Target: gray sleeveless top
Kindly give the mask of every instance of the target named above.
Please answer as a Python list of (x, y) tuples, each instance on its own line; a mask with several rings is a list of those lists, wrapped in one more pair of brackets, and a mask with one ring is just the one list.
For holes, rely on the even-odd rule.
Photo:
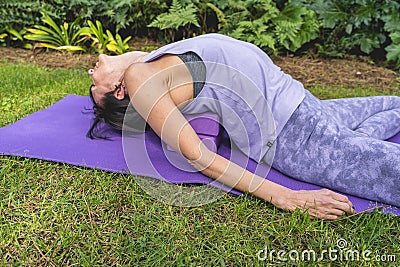
[(204, 63), (200, 57), (194, 52), (190, 51), (185, 53), (176, 55), (185, 63), (186, 66), (189, 70), (191, 74), (193, 82), (193, 87), (194, 93), (193, 91), (194, 99), (198, 95), (204, 86), (206, 78), (206, 68)]

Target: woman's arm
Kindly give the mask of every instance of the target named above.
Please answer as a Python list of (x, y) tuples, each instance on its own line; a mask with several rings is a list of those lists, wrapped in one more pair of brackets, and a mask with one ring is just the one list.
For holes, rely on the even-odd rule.
[(270, 181), (262, 177), (256, 175), (248, 171), (234, 163), (209, 150), (205, 147), (201, 145), (200, 149), (201, 153), (199, 158), (191, 161), (193, 166), (200, 170), (206, 175), (243, 192), (248, 192), (255, 196), (273, 204), (276, 206), (285, 210), (293, 211), (297, 209), (303, 210), (307, 210), (310, 215), (314, 217), (333, 220), (337, 219), (345, 213), (354, 213), (351, 203), (347, 197), (327, 189), (317, 190), (292, 190)]
[[(164, 71), (154, 74), (160, 70), (148, 63), (140, 63), (131, 66), (125, 74), (125, 84), (131, 97), (133, 105), (138, 112), (143, 116), (151, 127), (161, 138), (166, 143), (184, 156), (193, 166), (206, 175), (243, 192), (248, 192), (285, 210), (293, 211), (298, 208), (302, 210), (306, 209), (311, 216), (326, 219), (337, 219), (346, 212), (352, 214), (352, 204), (345, 196), (326, 189), (320, 190), (303, 190), (297, 191), (286, 188), (254, 174), (234, 163), (211, 151), (202, 143), (193, 129), (177, 108), (169, 92), (173, 79), (171, 71)], [(184, 80), (177, 84), (185, 84)]]

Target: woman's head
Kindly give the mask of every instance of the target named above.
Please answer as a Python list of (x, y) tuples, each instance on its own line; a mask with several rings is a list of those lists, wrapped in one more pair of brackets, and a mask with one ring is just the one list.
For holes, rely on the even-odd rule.
[[(148, 53), (140, 52), (131, 52), (118, 56), (114, 56), (100, 55), (98, 61), (93, 69), (89, 69), (88, 73), (92, 79), (93, 83), (90, 88), (90, 96), (93, 103), (93, 109), (95, 118), (91, 127), (88, 132), (87, 136), (91, 138), (100, 137), (99, 132), (99, 123), (104, 122), (121, 131), (124, 121), (124, 117), (130, 102), (130, 99), (127, 91), (123, 83), (123, 76), (127, 68), (132, 64), (140, 61)], [(141, 116), (131, 107), (129, 110), (129, 128), (133, 131), (143, 131), (145, 122)]]

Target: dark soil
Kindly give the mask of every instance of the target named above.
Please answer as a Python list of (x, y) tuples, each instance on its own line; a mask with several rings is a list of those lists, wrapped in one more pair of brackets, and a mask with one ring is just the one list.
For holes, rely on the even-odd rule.
[[(311, 56), (283, 56), (273, 58), (274, 62), (286, 72), (303, 83), (306, 87), (318, 85), (327, 86), (336, 85), (348, 88), (363, 87), (372, 87), (380, 91), (391, 92), (400, 91), (400, 73), (393, 70), (378, 66), (367, 60), (362, 58), (344, 59), (328, 59)], [(15, 48), (0, 47), (0, 58), (9, 62), (33, 63), (41, 66), (55, 68), (65, 68), (69, 69), (74, 68), (87, 69), (92, 67), (97, 60), (98, 55), (90, 54), (71, 54), (52, 51), (37, 50), (33, 51)], [(135, 40), (134, 45), (130, 47), (137, 50), (148, 50), (155, 49), (159, 44), (144, 39), (140, 40)]]

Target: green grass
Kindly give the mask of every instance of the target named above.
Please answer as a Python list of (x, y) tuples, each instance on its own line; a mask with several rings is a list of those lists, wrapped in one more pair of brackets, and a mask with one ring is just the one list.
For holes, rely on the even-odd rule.
[[(290, 213), (276, 209), (272, 205), (251, 197), (240, 197), (226, 195), (214, 202), (203, 206), (190, 208), (165, 205), (147, 195), (135, 181), (135, 177), (32, 159), (0, 156), (0, 261), (2, 266), (22, 265), (27, 266), (211, 266), (285, 266), (293, 264), (297, 266), (377, 266), (382, 265), (395, 266), (400, 264), (400, 218), (377, 212), (355, 216), (348, 219), (334, 222), (310, 219), (307, 215), (299, 212)], [(91, 81), (84, 70), (46, 69), (31, 65), (0, 64), (0, 127), (11, 123), (35, 111), (45, 108), (70, 93), (86, 94)], [(362, 251), (371, 250), (371, 259), (378, 255), (395, 255), (397, 262), (379, 262), (374, 259), (353, 261), (344, 258), (330, 261), (327, 254), (321, 262), (307, 261), (287, 262), (279, 261), (277, 254), (270, 260), (259, 261), (256, 253), (265, 248), (269, 251), (313, 249), (317, 254), (329, 249), (337, 249), (336, 243), (341, 237), (348, 242), (347, 249)], [(344, 89), (346, 88), (310, 88), (315, 95), (324, 98), (383, 94), (372, 88)]]

